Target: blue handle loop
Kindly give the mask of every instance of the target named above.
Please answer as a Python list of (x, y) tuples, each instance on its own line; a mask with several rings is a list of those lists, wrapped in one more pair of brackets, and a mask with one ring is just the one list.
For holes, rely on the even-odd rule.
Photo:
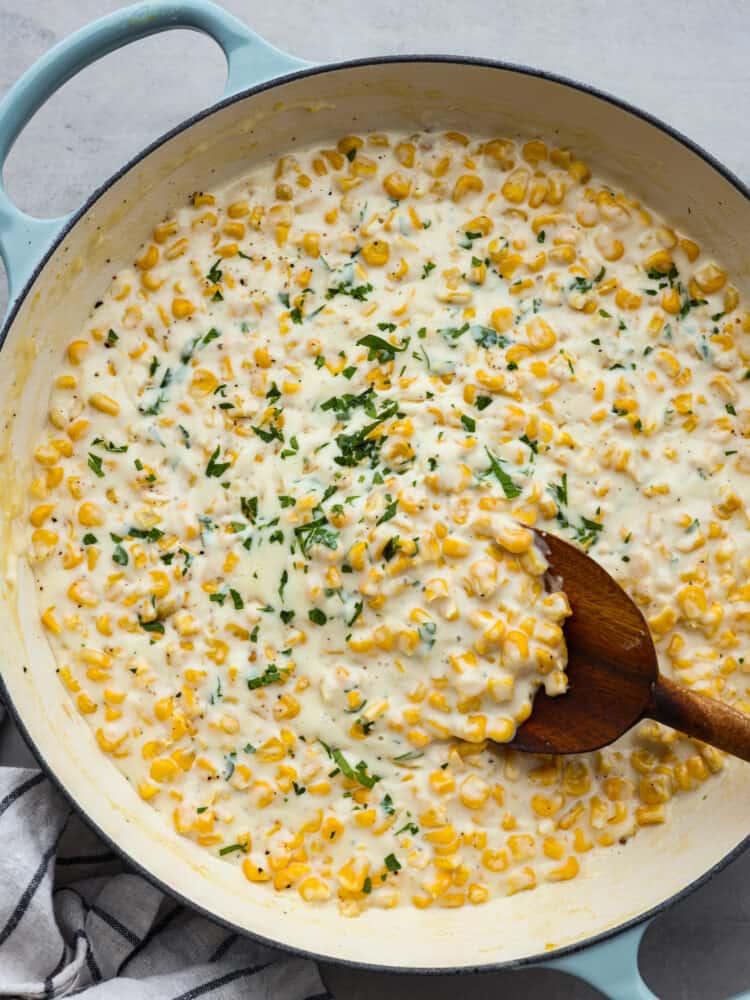
[(178, 28), (195, 29), (212, 37), (223, 50), (228, 67), (224, 97), (251, 86), (303, 67), (309, 64), (276, 49), (219, 6), (204, 0), (182, 0), (178, 2), (147, 2), (124, 8), (85, 27), (59, 43), (27, 70), (0, 102), (0, 252), (7, 272), (11, 302), (16, 298), (42, 255), (70, 218), (37, 219), (19, 210), (10, 199), (2, 184), (2, 169), (12, 146), (33, 115), (54, 92), (80, 71), (105, 55), (131, 42), (162, 31)]
[(640, 924), (597, 944), (589, 946), (574, 954), (545, 962), (542, 967), (555, 969), (581, 978), (612, 1000), (658, 1000), (639, 974), (638, 953), (641, 940), (650, 922), (646, 921)]

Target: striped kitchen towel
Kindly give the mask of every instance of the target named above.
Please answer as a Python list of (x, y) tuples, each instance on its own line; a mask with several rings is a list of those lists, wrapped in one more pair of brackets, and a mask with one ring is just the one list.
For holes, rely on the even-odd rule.
[[(0, 759), (0, 997), (47, 998), (80, 995), (97, 1000), (277, 1000), (331, 1000), (313, 962), (281, 954), (227, 930), (180, 905), (131, 870), (81, 820), (41, 771), (4, 765)], [(0, 728), (11, 723), (0, 704)]]

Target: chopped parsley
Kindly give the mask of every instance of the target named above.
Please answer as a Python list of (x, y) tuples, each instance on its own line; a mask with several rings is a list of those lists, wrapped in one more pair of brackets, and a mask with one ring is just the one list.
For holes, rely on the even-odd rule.
[(368, 766), (365, 761), (360, 760), (353, 768), (341, 750), (331, 747), (320, 739), (319, 741), (327, 754), (336, 764), (338, 768), (345, 777), (349, 779), (357, 782), (364, 787), (371, 788), (381, 780), (380, 775), (368, 773)]
[(502, 488), (507, 499), (512, 499), (521, 495), (522, 490), (514, 481), (510, 475), (503, 469), (501, 461), (496, 458), (489, 449), (485, 445), (485, 451), (490, 462), (490, 467), (485, 475), (493, 474)]
[(339, 533), (330, 526), (326, 516), (322, 515), (307, 523), (294, 528), (294, 532), (304, 556), (309, 559), (311, 549), (314, 545), (320, 544), (334, 551), (338, 545)]
[(221, 448), (217, 445), (208, 462), (205, 472), (207, 477), (211, 477), (220, 478), (231, 465), (230, 461), (220, 463), (215, 460), (219, 457)]
[(144, 631), (163, 635), (165, 631), (164, 625), (159, 619), (145, 620), (139, 615), (138, 620), (139, 625)]
[(368, 459), (372, 468), (376, 464), (381, 442), (376, 438), (368, 437), (379, 425), (397, 413), (398, 409), (398, 401), (387, 401), (382, 409), (378, 414), (373, 408), (371, 412), (375, 416), (375, 420), (352, 434), (339, 434), (335, 439), (341, 453), (333, 458), (336, 464), (347, 467), (355, 466)]
[(358, 301), (366, 301), (368, 296), (373, 290), (373, 286), (369, 283), (356, 286), (342, 283), (336, 286), (329, 287), (326, 293), (326, 298), (331, 299), (338, 295), (342, 295), (349, 296)]
[(409, 343), (409, 337), (401, 346), (395, 346), (377, 335), (373, 334), (369, 334), (358, 340), (357, 345), (368, 347), (368, 361), (377, 360), (381, 365), (393, 360), (396, 354), (405, 351)]
[(223, 272), (219, 266), (223, 261), (220, 257), (212, 266), (206, 276), (206, 279), (213, 284), (217, 284), (221, 282), (223, 277)]
[(575, 533), (574, 537), (581, 545), (586, 546), (595, 542), (603, 529), (603, 524), (582, 516), (580, 525), (574, 528)]
[(567, 506), (568, 502), (567, 472), (562, 474), (561, 480), (561, 484), (549, 484), (547, 488), (555, 498), (559, 506)]
[(280, 683), (284, 681), (286, 676), (285, 672), (280, 671), (275, 663), (269, 663), (263, 674), (247, 679), (247, 685), (250, 690), (254, 690), (275, 683)]
[(219, 849), (219, 856), (225, 856), (236, 851), (241, 851), (245, 852), (246, 848), (242, 845), (237, 843), (230, 845), (226, 846)]
[(508, 346), (510, 342), (507, 338), (497, 333), (494, 329), (477, 324), (471, 327), (472, 335), (475, 341), (479, 346), (487, 348), (499, 346), (500, 348), (504, 348)]
[(241, 509), (244, 516), (253, 523), (255, 522), (258, 514), (258, 496), (253, 497), (240, 497), (240, 503)]
[(129, 562), (129, 557), (127, 552), (122, 545), (118, 543), (113, 550), (112, 559), (117, 565), (126, 566)]
[(384, 512), (377, 521), (376, 525), (382, 524), (392, 519), (396, 515), (398, 506), (398, 500), (395, 500), (388, 504)]
[(108, 452), (113, 453), (123, 453), (128, 451), (128, 444), (120, 445), (116, 445), (110, 441), (105, 441), (101, 437), (97, 437), (92, 442), (92, 446), (99, 446)]

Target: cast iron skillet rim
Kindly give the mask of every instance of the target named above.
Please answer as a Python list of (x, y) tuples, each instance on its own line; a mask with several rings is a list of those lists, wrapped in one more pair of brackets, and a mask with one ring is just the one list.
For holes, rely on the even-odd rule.
[[(475, 66), (508, 71), (549, 81), (595, 97), (646, 122), (677, 141), (706, 162), (750, 202), (750, 188), (716, 158), (679, 131), (651, 114), (597, 88), (560, 75), (522, 65), (481, 58), (443, 55), (416, 54), (365, 58), (311, 67), (277, 77), (241, 91), (198, 112), (153, 141), (96, 189), (65, 225), (42, 258), (19, 294), (0, 332), (0, 350), (23, 303), (46, 264), (70, 231), (112, 185), (153, 152), (177, 135), (216, 112), (246, 98), (294, 80), (357, 67), (404, 63), (440, 63)], [(606, 941), (662, 912), (710, 881), (750, 846), (750, 834), (700, 876), (671, 896), (630, 920), (578, 942), (555, 950), (512, 960), (476, 965), (438, 968), (401, 966), (383, 966), (373, 963), (327, 957), (248, 930), (209, 911), (175, 890), (131, 858), (129, 853), (102, 831), (68, 791), (36, 746), (14, 705), (0, 671), (0, 695), (40, 767), (77, 813), (106, 843), (143, 877), (161, 891), (209, 919), (239, 934), (289, 953), (316, 961), (375, 972), (414, 975), (440, 975), (485, 973), (537, 965), (582, 952), (589, 947)]]

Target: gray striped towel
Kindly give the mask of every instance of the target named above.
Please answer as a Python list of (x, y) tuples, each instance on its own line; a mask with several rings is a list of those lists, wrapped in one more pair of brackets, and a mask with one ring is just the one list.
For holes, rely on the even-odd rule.
[[(49, 998), (81, 994), (93, 1000), (265, 1000), (331, 1000), (313, 962), (281, 954), (231, 932), (180, 905), (131, 870), (81, 820), (41, 771), (4, 765), (0, 762), (0, 997)], [(0, 704), (0, 727), (9, 723)]]

